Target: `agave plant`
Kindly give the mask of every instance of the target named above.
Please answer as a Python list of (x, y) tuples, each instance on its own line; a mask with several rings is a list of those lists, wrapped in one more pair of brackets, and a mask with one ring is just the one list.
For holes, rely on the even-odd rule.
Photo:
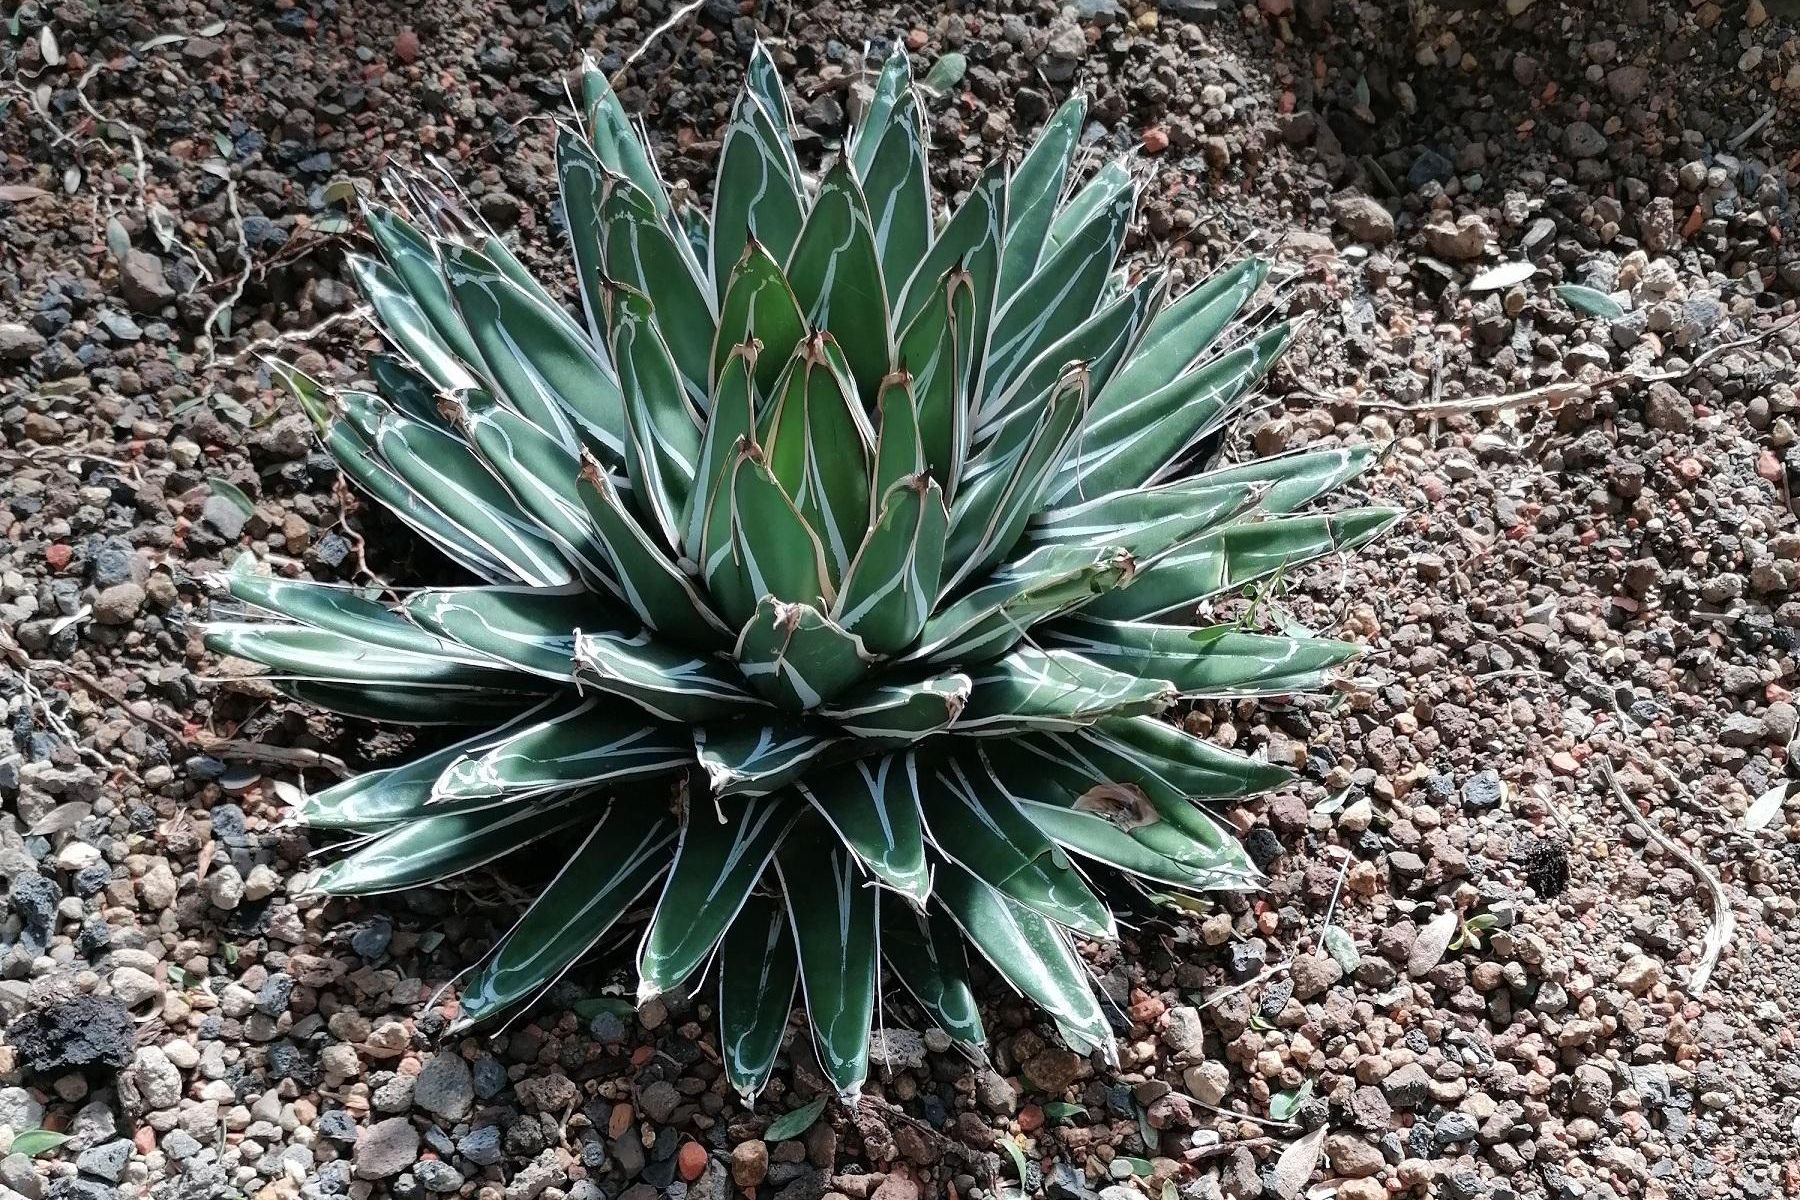
[(1064, 104), (1017, 166), (994, 163), (947, 215), (931, 194), (925, 115), (902, 52), (889, 57), (843, 150), (815, 177), (796, 160), (789, 107), (770, 55), (758, 48), (724, 135), (710, 217), (673, 203), (644, 140), (597, 69), (585, 71), (580, 125), (557, 135), (561, 196), (582, 305), (576, 313), (525, 271), (504, 244), (416, 190), (366, 214), (380, 257), (353, 266), (391, 352), (370, 359), (373, 386), (333, 392), (281, 365), (344, 473), (478, 582), (393, 594), (233, 571), (222, 586), (265, 617), (210, 626), (211, 648), (260, 663), (289, 696), (364, 719), (477, 730), (404, 765), (370, 772), (305, 799), (305, 822), (363, 836), (316, 881), (328, 893), (359, 895), (422, 886), (528, 849), (563, 864), (460, 990), (462, 1021), (479, 1022), (542, 991), (634, 912), (650, 909), (637, 949), (640, 1002), (717, 974), (722, 1061), (731, 1083), (752, 1098), (771, 1072), (799, 989), (823, 1070), (845, 1095), (863, 1084), (883, 958), (927, 1018), (958, 1040), (983, 1041), (965, 941), (1085, 1054), (1113, 1044), (1074, 940), (1117, 936), (1103, 893), (1132, 878), (1182, 892), (1253, 888), (1260, 878), (1233, 836), (1203, 806), (1280, 785), (1288, 771), (1211, 745), (1157, 716), (1185, 698), (1264, 696), (1317, 686), (1355, 651), (1347, 643), (1190, 624), (1195, 609), (1274, 573), (1366, 541), (1396, 515), (1383, 508), (1289, 515), (1370, 465), (1361, 450), (1303, 453), (1193, 474), (1195, 456), (1234, 418), (1292, 336), (1286, 323), (1255, 329), (1244, 314), (1268, 267), (1245, 261), (1176, 296), (1162, 274), (1117, 269), (1138, 190), (1127, 160), (1074, 180), (1084, 102)]

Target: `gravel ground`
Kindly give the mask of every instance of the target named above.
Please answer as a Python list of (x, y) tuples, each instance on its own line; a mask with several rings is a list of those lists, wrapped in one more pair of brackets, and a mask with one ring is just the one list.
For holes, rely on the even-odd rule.
[[(1022, 1004), (992, 995), (993, 1061), (971, 1065), (894, 1000), (880, 1076), (861, 1110), (800, 1119), (826, 1085), (801, 1036), (757, 1112), (744, 1112), (721, 1081), (705, 1003), (625, 1009), (615, 963), (580, 972), (500, 1033), (446, 1042), (442, 988), (509, 920), (514, 882), (330, 906), (290, 890), (312, 847), (285, 822), (287, 787), (408, 751), (406, 735), (297, 710), (198, 652), (204, 576), (245, 551), (320, 579), (405, 579), (428, 555), (338, 483), (257, 352), (300, 353), (306, 370), (348, 378), (371, 346), (344, 276), (346, 182), (436, 157), (533, 262), (561, 273), (547, 127), (584, 48), (613, 70), (669, 12), (663, 0), (384, 5), (345, 0), (39, 2), (23, 4), (0, 51), (0, 692), (13, 740), (0, 751), (0, 1200), (337, 1196), (605, 1197), (992, 1198), (1019, 1188), (1054, 1200), (1395, 1195), (1579, 1199), (1800, 1195), (1799, 800), (1784, 802), (1800, 629), (1794, 312), (1800, 4), (1657, 3), (1123, 0), (918, 7), (707, 3), (633, 61), (624, 101), (647, 116), (675, 177), (705, 191), (743, 46), (761, 29), (803, 91), (804, 157), (816, 161), (841, 134), (864, 39), (903, 36), (919, 70), (967, 63), (932, 111), (942, 188), (955, 192), (1077, 85), (1093, 95), (1095, 152), (1139, 144), (1149, 185), (1137, 252), (1206, 267), (1249, 249), (1282, 262), (1274, 306), (1315, 316), (1232, 455), (1364, 440), (1392, 447), (1368, 491), (1414, 514), (1388, 539), (1339, 568), (1288, 581), (1263, 615), (1366, 641), (1373, 653), (1334, 695), (1200, 713), (1209, 736), (1304, 768), (1300, 786), (1234, 813), (1273, 885), (1188, 919), (1155, 915), (1089, 957), (1117, 1009), (1124, 1064), (1113, 1072), (1063, 1050)], [(1583, 316), (1556, 284), (1612, 292), (1622, 316)], [(1510, 284), (1485, 273), (1508, 261), (1539, 268)], [(1709, 977), (1704, 947), (1732, 923)]]

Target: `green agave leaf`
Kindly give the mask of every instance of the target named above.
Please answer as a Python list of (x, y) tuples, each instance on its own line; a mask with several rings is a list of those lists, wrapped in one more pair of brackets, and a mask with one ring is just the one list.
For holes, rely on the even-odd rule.
[[(1112, 819), (1095, 812), (1024, 800), (1016, 800), (1019, 810), (1047, 837), (1066, 850), (1154, 881), (1186, 888), (1208, 890), (1230, 884), (1213, 873), (1198, 872), (1154, 850), (1119, 827)], [(1122, 805), (1114, 811), (1135, 812), (1136, 805)]]
[(867, 886), (853, 856), (817, 818), (802, 823), (783, 841), (776, 860), (799, 953), (802, 990), (820, 1064), (841, 1097), (853, 1104), (867, 1076), (869, 1041), (876, 997), (878, 950), (877, 891)]
[(1098, 421), (1117, 409), (1125, 409), (1167, 387), (1188, 370), (1217, 343), (1267, 277), (1269, 265), (1265, 260), (1251, 259), (1220, 272), (1181, 295), (1155, 315), (1147, 327), (1140, 345), (1107, 386), (1096, 392), (1093, 420)]
[(464, 363), (475, 364), (481, 360), (445, 283), (437, 249), (432, 240), (392, 210), (380, 205), (368, 205), (364, 212), (365, 224), (398, 283), (403, 287), (445, 347)]
[(624, 421), (619, 390), (611, 366), (592, 349), (591, 342), (559, 312), (541, 303), (486, 258), (471, 249), (452, 248), (447, 251), (444, 272), (480, 354), (480, 362), (498, 397), (549, 435), (571, 456), (585, 440), (616, 459), (623, 450)]
[(727, 663), (710, 655), (683, 650), (657, 640), (646, 631), (630, 637), (624, 634), (575, 632), (573, 652), (578, 684), (627, 698), (658, 719), (680, 723), (711, 720), (742, 714), (765, 707), (763, 701), (743, 688), (736, 672)]
[(722, 294), (731, 268), (742, 255), (747, 243), (754, 237), (778, 263), (786, 260), (801, 232), (803, 214), (797, 176), (790, 164), (791, 141), (780, 132), (771, 113), (750, 88), (741, 93), (724, 134), (714, 191), (711, 250), (713, 293)]
[(801, 343), (778, 384), (767, 411), (759, 418), (759, 435), (769, 469), (811, 529), (818, 534), (826, 554), (827, 573), (834, 586), (841, 581), (868, 528), (870, 452), (873, 439), (852, 381), (836, 368), (842, 356), (833, 353), (830, 334), (816, 333)]
[(938, 294), (932, 297), (901, 335), (899, 347), (900, 366), (910, 375), (910, 393), (915, 406), (917, 432), (928, 469), (951, 499), (962, 484), (970, 437), (966, 384), (968, 361), (975, 348), (976, 297), (968, 271), (954, 267), (944, 275)]
[(1015, 296), (1038, 269), (1058, 205), (1062, 198), (1077, 141), (1086, 117), (1086, 97), (1078, 93), (1067, 100), (1051, 118), (1012, 176), (1008, 186), (1005, 248), (1000, 275), (1000, 296)]
[(213, 622), (202, 627), (204, 644), (212, 652), (254, 661), (285, 677), (354, 683), (443, 685), (518, 689), (524, 682), (498, 664), (482, 666), (379, 646), (324, 629), (264, 622)]
[(437, 406), (438, 394), (435, 384), (409, 366), (398, 356), (388, 353), (376, 353), (369, 356), (368, 369), (379, 393), (388, 403), (408, 417), (429, 424), (444, 425), (444, 420)]
[(440, 388), (453, 391), (475, 386), (478, 382), (454, 351), (443, 339), (400, 278), (392, 269), (365, 256), (351, 255), (346, 259), (359, 290), (369, 302), (384, 334), (427, 376)]
[[(993, 324), (983, 395), (997, 394), (1042, 353), (1071, 334), (1091, 317), (1103, 300), (1135, 207), (1135, 188), (1115, 198), (1085, 226), (1047, 258), (1029, 278), (1021, 280), (1016, 291), (1007, 286), (1004, 268), (1000, 295), (1008, 297)], [(1014, 249), (1009, 232), (1008, 255)]]
[(966, 704), (973, 683), (966, 674), (951, 672), (912, 682), (885, 683), (848, 696), (819, 708), (819, 713), (847, 735), (865, 744), (902, 747), (911, 745), (954, 724)]
[(494, 660), (553, 680), (568, 681), (575, 678), (574, 654), (577, 630), (584, 625), (610, 627), (614, 623), (607, 608), (594, 595), (575, 587), (555, 591), (522, 587), (475, 587), (418, 590), (401, 607), (420, 627), (472, 649)]
[(965, 935), (1012, 986), (1052, 1016), (1064, 1041), (1079, 1054), (1101, 1051), (1110, 1060), (1117, 1056), (1112, 1034), (1088, 982), (1086, 970), (1064, 933), (1056, 924), (1002, 894), (958, 866), (946, 863), (939, 868), (936, 891), (945, 909)]
[(904, 479), (921, 474), (927, 467), (919, 427), (919, 417), (910, 374), (904, 371), (895, 371), (882, 380), (875, 408), (877, 433), (869, 488), (872, 507), (869, 518), (871, 527), (879, 521), (878, 507), (884, 503), (890, 489)]
[(1616, 321), (1624, 315), (1624, 308), (1609, 294), (1595, 289), (1573, 284), (1561, 284), (1553, 289), (1571, 308), (1584, 315)]
[(669, 203), (666, 190), (643, 138), (624, 111), (606, 77), (592, 60), (584, 62), (581, 75), (582, 107), (594, 155), (609, 171), (626, 176), (653, 201), (659, 214), (669, 212)]
[(861, 640), (808, 604), (788, 604), (765, 596), (738, 638), (734, 654), (741, 675), (771, 703), (793, 712), (815, 708), (860, 683), (868, 674), (874, 659)]
[(771, 1074), (789, 1018), (798, 986), (799, 963), (785, 908), (778, 900), (752, 894), (725, 935), (721, 946), (719, 990), (720, 1050), (727, 1078), (748, 1105), (752, 1105)]
[(1104, 668), (1070, 651), (1027, 648), (1015, 649), (998, 660), (971, 671), (972, 695), (955, 727), (956, 732), (986, 736), (1048, 730), (1074, 730), (1111, 716), (1125, 716), (1159, 712), (1175, 699), (1175, 688), (1164, 680), (1142, 679)]
[(371, 589), (301, 580), (287, 580), (235, 570), (214, 575), (213, 582), (241, 602), (322, 630), (390, 650), (431, 656), (476, 665), (493, 665), (491, 661), (455, 643), (425, 631), (370, 596)]
[(607, 554), (588, 519), (576, 486), (581, 463), (554, 437), (519, 414), (472, 396), (464, 398), (460, 426), (465, 430), (483, 461), (508, 491), (521, 510), (530, 515), (589, 590), (621, 593)]
[(879, 515), (846, 572), (834, 613), (845, 629), (858, 636), (873, 654), (895, 654), (911, 645), (925, 628), (938, 595), (948, 518), (939, 484), (921, 473), (897, 481), (885, 495)]
[(1032, 362), (1016, 374), (999, 395), (984, 399), (974, 418), (973, 444), (979, 449), (998, 437), (1007, 437), (1008, 425), (1033, 420), (1047, 393), (1051, 391), (1070, 362), (1088, 363), (1092, 392), (1103, 388), (1142, 332), (1146, 318), (1154, 308), (1166, 284), (1165, 276), (1149, 276), (1037, 356)]
[(860, 117), (849, 139), (849, 154), (859, 177), (866, 177), (874, 164), (876, 155), (894, 120), (895, 112), (910, 99), (911, 79), (910, 64), (904, 47), (896, 43), (892, 48), (879, 73), (867, 109)]
[(1167, 386), (1132, 403), (1092, 412), (1075, 453), (1063, 462), (1048, 495), (1052, 504), (1060, 503), (1078, 488), (1091, 495), (1137, 487), (1152, 481), (1207, 436), (1223, 428), (1289, 345), (1295, 329), (1286, 321), (1247, 344), (1197, 366)]
[(984, 170), (962, 205), (952, 214), (926, 256), (912, 272), (902, 301), (896, 311), (895, 328), (904, 330), (910, 326), (934, 295), (939, 294), (945, 274), (959, 268), (968, 274), (973, 297), (972, 346), (982, 349), (972, 354), (967, 394), (980, 396), (979, 373), (988, 343), (988, 333), (996, 302), (1002, 241), (1007, 217), (1007, 176), (1004, 163), (995, 161)]
[(1051, 221), (1044, 248), (1046, 254), (1052, 253), (1087, 225), (1094, 216), (1121, 195), (1133, 187), (1130, 156), (1121, 156), (1110, 161), (1061, 205)]
[(459, 800), (537, 793), (654, 777), (682, 769), (693, 762), (692, 738), (683, 729), (649, 722), (636, 710), (619, 711), (618, 704), (590, 697), (568, 710), (531, 725), (499, 741), (470, 752), (447, 765), (433, 787), (434, 799)]
[(1017, 902), (1066, 927), (1091, 937), (1113, 939), (1118, 934), (1108, 907), (1085, 885), (1064, 854), (993, 783), (977, 748), (953, 756), (928, 773), (918, 795), (930, 839), (941, 855)]
[(545, 802), (476, 812), (427, 817), (380, 835), (320, 871), (313, 882), (314, 889), (333, 895), (368, 895), (427, 885), (479, 867), (537, 841), (562, 832), (591, 819), (584, 804), (572, 802)]
[(657, 327), (653, 308), (647, 296), (615, 285), (606, 291), (608, 333), (623, 392), (626, 434), (624, 460), (636, 503), (671, 548), (679, 545), (679, 520), (694, 483), (702, 440), (703, 420), (687, 399), (673, 358)]
[(627, 509), (612, 479), (598, 462), (590, 457), (581, 466), (575, 495), (610, 567), (611, 587), (646, 627), (686, 645), (707, 649), (720, 649), (731, 644), (731, 631), (715, 613), (692, 579), (650, 536)]
[(901, 100), (867, 170), (859, 173), (868, 204), (890, 306), (899, 303), (908, 275), (927, 253), (934, 233), (932, 215), (924, 115), (915, 97), (909, 93)]
[(969, 1045), (984, 1045), (985, 1035), (969, 976), (962, 935), (940, 906), (921, 911), (902, 903), (898, 897), (883, 896), (880, 908), (880, 948), (901, 982), (938, 1026), (953, 1038)]
[(1131, 589), (1097, 600), (1085, 610), (1086, 615), (1112, 620), (1149, 619), (1196, 604), (1275, 573), (1295, 569), (1327, 554), (1353, 549), (1382, 534), (1404, 514), (1398, 509), (1364, 508), (1332, 514), (1285, 517), (1231, 526), (1182, 546), (1142, 571)]
[(754, 797), (732, 805), (729, 814), (700, 804), (690, 795), (674, 860), (638, 952), (639, 1006), (686, 981), (707, 959), (742, 908), (801, 808), (796, 797), (789, 795)]
[(576, 577), (553, 543), (541, 535), (503, 486), (461, 440), (430, 426), (395, 415), (385, 419), (376, 436), (378, 451), (399, 478), (512, 575), (534, 586), (552, 588), (572, 583)]
[(763, 596), (795, 603), (807, 603), (828, 611), (835, 594), (824, 550), (817, 535), (770, 472), (754, 445), (741, 447), (732, 475), (730, 526), (732, 554), (720, 557), (719, 569), (707, 575), (708, 590), (724, 607), (727, 618), (746, 622)]
[(842, 740), (831, 729), (808, 722), (764, 723), (755, 719), (696, 726), (693, 732), (696, 756), (707, 775), (714, 796), (759, 796), (773, 793), (796, 781)]
[(894, 350), (890, 337), (890, 318), (880, 259), (865, 197), (847, 163), (840, 159), (827, 171), (787, 263), (786, 274), (798, 302), (813, 330), (828, 330), (841, 347), (861, 398), (872, 399), (891, 368)]
[(1022, 640), (1032, 625), (1089, 604), (1099, 595), (1130, 583), (1135, 567), (1129, 555), (1116, 548), (1074, 545), (1045, 547), (993, 573), (988, 580), (942, 608), (926, 622), (924, 630), (907, 659), (943, 663), (967, 662), (995, 658)]
[(761, 357), (755, 342), (735, 346), (719, 375), (701, 446), (694, 486), (683, 514), (683, 548), (688, 558), (698, 563), (700, 577), (710, 582), (727, 568), (731, 550), (732, 483), (739, 456), (754, 439), (757, 393), (754, 379)]
[(429, 815), (443, 815), (489, 807), (495, 802), (486, 798), (466, 803), (433, 802), (433, 790), (441, 773), (461, 758), (482, 753), (540, 717), (559, 710), (560, 700), (548, 700), (512, 717), (503, 724), (393, 768), (367, 772), (305, 797), (295, 813), (299, 822), (310, 827), (372, 832)]
[[(1182, 482), (1197, 489), (1220, 485), (1245, 484), (1268, 488), (1256, 505), (1261, 511), (1271, 514), (1289, 513), (1330, 492), (1369, 469), (1380, 458), (1380, 449), (1372, 444), (1319, 450), (1299, 450), (1215, 470)], [(1182, 485), (1168, 484), (1157, 491)]]
[(1048, 545), (1122, 545), (1145, 563), (1171, 548), (1239, 517), (1258, 504), (1268, 486), (1259, 482), (1214, 482), (1210, 474), (1157, 487), (1116, 492), (1062, 508), (1050, 509), (1035, 515), (1022, 540), (1021, 548), (1032, 550)]
[(779, 70), (767, 46), (759, 37), (754, 43), (745, 71), (744, 86), (756, 96), (770, 116), (780, 137), (781, 146), (786, 150), (791, 175), (796, 179), (800, 177), (800, 169), (794, 152), (795, 124), (787, 92), (781, 79)]
[(950, 589), (969, 578), (979, 576), (1005, 559), (1016, 545), (1032, 515), (1040, 510), (1045, 490), (1075, 440), (1088, 392), (1088, 377), (1082, 364), (1074, 364), (1062, 377), (1044, 405), (1038, 422), (1021, 430), (1019, 439), (997, 438), (970, 463), (952, 511), (946, 558), (954, 567), (949, 580)]
[(912, 754), (861, 759), (845, 765), (808, 773), (796, 783), (796, 790), (807, 799), (876, 880), (922, 906), (930, 893), (930, 878), (919, 811), (918, 766)]
[(1322, 639), (1273, 636), (1244, 632), (1228, 625), (1199, 629), (1131, 622), (1113, 622), (1079, 617), (1047, 628), (1043, 640), (1045, 645), (1073, 650), (1089, 660), (1118, 671), (1170, 680), (1184, 697), (1218, 698), (1279, 695), (1314, 689), (1323, 685), (1330, 671), (1361, 652), (1356, 644)]
[(491, 582), (515, 582), (522, 577), (495, 556), (493, 551), (470, 531), (430, 503), (370, 452), (344, 420), (333, 420), (323, 431), (322, 441), (344, 473), (451, 560), (477, 576)]
[(494, 724), (544, 699), (541, 691), (466, 686), (351, 683), (327, 680), (277, 679), (271, 681), (277, 691), (311, 706), (370, 721), (416, 725), (453, 724)]
[(710, 390), (713, 337), (717, 322), (709, 286), (682, 239), (678, 240), (661, 219), (649, 198), (621, 177), (603, 181), (600, 217), (604, 234), (604, 266), (609, 277), (652, 299), (656, 328), (671, 355), (690, 401), (704, 409)]
[(573, 130), (559, 127), (556, 137), (556, 153), (560, 201), (567, 227), (586, 322), (595, 352), (605, 345), (605, 296), (607, 276), (605, 264), (605, 229), (601, 217), (604, 188), (609, 171), (595, 151)]
[(1096, 736), (1110, 739), (1116, 748), (1154, 766), (1158, 774), (1192, 797), (1216, 797), (1252, 794), (1281, 786), (1293, 779), (1293, 772), (1286, 768), (1250, 760), (1200, 739), (1166, 722), (1139, 715), (1121, 715), (1101, 722)]
[[(374, 446), (382, 420), (398, 412), (410, 420), (410, 415), (390, 404), (378, 395), (354, 389), (343, 389), (333, 397), (339, 417), (350, 425), (358, 439), (366, 446)], [(440, 426), (461, 439), (460, 431), (446, 425), (443, 416), (426, 423)], [(239, 506), (247, 513), (253, 511), (254, 505), (244, 496), (244, 504)], [(222, 481), (214, 481), (213, 486), (217, 487)]]
[(754, 381), (758, 395), (772, 394), (790, 358), (808, 332), (806, 319), (781, 268), (760, 243), (751, 238), (729, 276), (712, 345), (712, 365), (715, 388), (721, 387), (730, 356), (752, 342), (761, 344), (755, 356)]
[(582, 957), (637, 903), (666, 868), (676, 835), (676, 822), (656, 809), (614, 801), (593, 826), (567, 863), (541, 892), (460, 992), (459, 1017), (451, 1029), (456, 1032), (488, 1019), (551, 984)]

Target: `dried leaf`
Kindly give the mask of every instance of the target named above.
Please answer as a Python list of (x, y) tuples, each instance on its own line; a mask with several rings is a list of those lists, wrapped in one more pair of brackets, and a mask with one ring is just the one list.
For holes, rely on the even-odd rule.
[(23, 1131), (14, 1138), (12, 1144), (12, 1152), (24, 1155), (29, 1158), (56, 1148), (71, 1139), (69, 1134), (39, 1128)]
[(1316, 1167), (1328, 1126), (1322, 1126), (1286, 1147), (1276, 1162), (1273, 1172), (1273, 1188), (1280, 1200), (1291, 1200), (1301, 1192)]
[(1420, 931), (1410, 953), (1408, 963), (1408, 974), (1414, 978), (1422, 977), (1440, 962), (1461, 925), (1458, 915), (1454, 911), (1442, 913), (1436, 917)]
[(208, 480), (208, 485), (212, 493), (223, 497), (247, 516), (254, 514), (255, 504), (245, 492), (225, 480), (215, 478)]
[(135, 47), (135, 53), (142, 54), (159, 47), (185, 41), (191, 35), (179, 33), (164, 33), (152, 37)]
[(56, 38), (50, 27), (46, 25), (40, 29), (39, 42), (41, 56), (46, 64), (53, 67), (60, 65), (63, 61), (63, 56)]
[(115, 260), (122, 261), (131, 249), (131, 241), (129, 233), (118, 217), (109, 217), (106, 228), (106, 239), (108, 248)]
[(1472, 293), (1499, 290), (1521, 283), (1533, 276), (1538, 268), (1530, 262), (1515, 261), (1503, 264), (1482, 272), (1471, 281), (1466, 290)]
[(10, 185), (0, 185), (0, 201), (15, 203), (44, 198), (51, 195), (50, 191), (31, 185), (14, 184)]
[(227, 22), (222, 20), (213, 23), (203, 28), (199, 31), (198, 36), (205, 37), (214, 37), (223, 32), (227, 27)]
[(1313, 1083), (1309, 1078), (1296, 1088), (1271, 1095), (1269, 1107), (1269, 1118), (1278, 1121), (1289, 1121), (1311, 1097), (1313, 1090)]
[(799, 1109), (783, 1114), (770, 1124), (764, 1135), (766, 1141), (777, 1142), (797, 1137), (812, 1126), (824, 1109), (827, 1098), (822, 1096)]
[(1751, 805), (1742, 818), (1740, 827), (1743, 832), (1754, 833), (1768, 826), (1781, 811), (1793, 785), (1785, 781), (1761, 794)]
[(1360, 953), (1348, 932), (1339, 926), (1332, 926), (1325, 931), (1322, 941), (1327, 954), (1338, 964), (1347, 975), (1356, 971), (1360, 964)]
[(83, 175), (80, 167), (72, 164), (63, 171), (62, 182), (65, 194), (72, 195), (79, 190), (82, 182)]

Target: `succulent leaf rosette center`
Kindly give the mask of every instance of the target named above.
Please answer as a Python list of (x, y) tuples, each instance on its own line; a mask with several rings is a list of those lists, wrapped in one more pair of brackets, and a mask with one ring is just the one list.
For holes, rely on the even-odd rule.
[(308, 796), (299, 815), (313, 826), (363, 835), (318, 877), (323, 890), (354, 896), (427, 885), (529, 849), (562, 862), (520, 920), (462, 983), (461, 1020), (472, 1025), (533, 997), (586, 955), (629, 913), (649, 910), (636, 952), (641, 1000), (716, 977), (724, 1069), (748, 1097), (768, 1079), (798, 995), (824, 1071), (846, 1096), (864, 1083), (877, 992), (889, 978), (953, 1039), (984, 1041), (966, 947), (1045, 1013), (1071, 1048), (1110, 1053), (1113, 1036), (1075, 942), (1117, 936), (1103, 892), (1124, 881), (1187, 894), (1256, 886), (1256, 869), (1208, 806), (1281, 784), (1289, 772), (1213, 745), (1158, 717), (1179, 699), (1284, 694), (1318, 686), (1355, 652), (1347, 643), (1191, 622), (1215, 597), (1374, 537), (1396, 514), (1383, 508), (1298, 512), (1370, 466), (1370, 450), (1320, 450), (1198, 472), (1196, 458), (1241, 410), (1292, 334), (1244, 318), (1268, 268), (1247, 260), (1176, 295), (1165, 273), (1118, 268), (1139, 188), (1123, 158), (1082, 179), (1074, 164), (1086, 107), (1071, 98), (1018, 163), (995, 162), (954, 205), (932, 194), (925, 109), (902, 52), (888, 58), (845, 146), (810, 176), (796, 159), (788, 102), (769, 53), (758, 47), (724, 134), (711, 213), (672, 202), (644, 139), (596, 68), (586, 70), (580, 121), (557, 134), (558, 171), (580, 302), (547, 291), (506, 247), (417, 186), (366, 215), (379, 255), (353, 265), (389, 351), (372, 357), (364, 384), (334, 390), (279, 364), (345, 474), (476, 582), (390, 594), (234, 569), (220, 581), (247, 616), (208, 626), (211, 648), (262, 663), (290, 696), (363, 719), (460, 727), (447, 747)]

